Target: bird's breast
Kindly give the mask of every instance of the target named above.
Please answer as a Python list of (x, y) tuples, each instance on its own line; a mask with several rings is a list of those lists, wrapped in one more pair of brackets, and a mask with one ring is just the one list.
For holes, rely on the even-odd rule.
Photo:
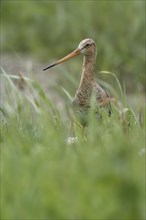
[(77, 112), (81, 112), (85, 113), (89, 111), (88, 110), (90, 107), (90, 101), (92, 93), (90, 95), (89, 91), (86, 93), (82, 91), (77, 91), (77, 94), (76, 92), (75, 96), (73, 100), (73, 103), (72, 103), (74, 111)]

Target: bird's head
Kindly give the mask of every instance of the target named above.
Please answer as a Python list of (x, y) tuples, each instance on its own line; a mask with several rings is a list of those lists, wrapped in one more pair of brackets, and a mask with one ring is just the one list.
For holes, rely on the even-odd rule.
[(96, 53), (96, 46), (95, 42), (91, 39), (85, 39), (81, 41), (77, 49), (78, 51), (79, 49), (80, 53), (84, 55), (85, 56), (91, 56), (91, 55)]
[(46, 70), (52, 67), (62, 63), (66, 61), (71, 58), (80, 54), (83, 54), (85, 56), (93, 56), (91, 55), (96, 54), (96, 46), (95, 42), (91, 39), (87, 38), (89, 39), (85, 39), (80, 42), (78, 47), (72, 52), (63, 58), (48, 66), (43, 69), (44, 70)]

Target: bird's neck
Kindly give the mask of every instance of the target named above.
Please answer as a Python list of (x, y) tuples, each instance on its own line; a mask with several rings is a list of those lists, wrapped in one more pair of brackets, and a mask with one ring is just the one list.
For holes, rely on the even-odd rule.
[(83, 64), (82, 75), (80, 85), (81, 87), (84, 84), (93, 84), (94, 78), (94, 70), (95, 66), (96, 56), (84, 56)]

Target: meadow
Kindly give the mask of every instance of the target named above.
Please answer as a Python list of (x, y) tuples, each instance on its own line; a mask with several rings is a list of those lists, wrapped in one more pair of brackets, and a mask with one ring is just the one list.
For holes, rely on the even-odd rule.
[[(0, 166), (1, 183), (0, 194), (0, 216), (2, 220), (56, 219), (115, 220), (142, 220), (146, 219), (145, 208), (145, 199), (146, 195), (145, 186), (145, 104), (140, 97), (145, 96), (144, 51), (144, 1), (102, 1), (55, 1), (17, 1), (2, 1), (1, 26), (1, 44), (2, 58), (0, 74), (1, 81), (0, 132), (1, 159)], [(95, 118), (92, 107), (88, 117), (88, 125), (84, 134), (82, 127), (74, 116), (72, 109), (71, 101), (79, 83), (81, 68), (81, 57), (55, 68), (43, 76), (42, 69), (48, 61), (48, 56), (51, 60), (65, 55), (76, 47), (80, 40), (87, 36), (94, 38), (97, 42), (98, 52), (96, 79), (109, 93), (117, 101), (112, 104), (112, 113), (110, 118), (103, 109), (99, 110), (102, 115), (102, 121)], [(26, 55), (33, 67), (28, 69), (25, 61)], [(131, 96), (137, 101), (131, 101)], [(5, 63), (3, 58), (7, 54)], [(54, 77), (55, 84), (51, 84)], [(17, 61), (12, 62), (15, 56)], [(39, 68), (36, 64), (39, 59)], [(37, 79), (38, 74), (42, 81)], [(49, 21), (44, 23), (44, 19)]]
[[(68, 117), (62, 117), (62, 111), (59, 111), (47, 96), (40, 84), (36, 81), (21, 77), (7, 74), (2, 70), (2, 81), (5, 85), (5, 95), (7, 99), (3, 108), (1, 108), (1, 214), (1, 219), (130, 219), (144, 219), (145, 203), (145, 165), (144, 138), (145, 134), (143, 115), (136, 116), (133, 111), (127, 103), (124, 107), (123, 113), (119, 114), (117, 107), (112, 106), (113, 112), (110, 118), (102, 111), (102, 121), (95, 120), (94, 114), (89, 114), (88, 125), (85, 136), (82, 134), (82, 130), (78, 124), (74, 121), (73, 133), (69, 134), (70, 128), (69, 124), (71, 119), (69, 116), (72, 110), (69, 104), (66, 107), (66, 114), (68, 111)], [(68, 136), (79, 138), (74, 142), (68, 142)], [(63, 95), (63, 100), (70, 104), (69, 94), (66, 94), (66, 99)]]

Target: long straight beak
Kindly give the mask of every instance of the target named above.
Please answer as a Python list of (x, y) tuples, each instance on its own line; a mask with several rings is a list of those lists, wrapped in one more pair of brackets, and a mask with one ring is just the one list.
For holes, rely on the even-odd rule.
[(50, 68), (62, 63), (66, 61), (71, 58), (80, 54), (80, 49), (76, 48), (78, 49), (74, 50), (74, 51), (63, 58), (48, 66), (43, 69), (43, 71), (44, 71)]

